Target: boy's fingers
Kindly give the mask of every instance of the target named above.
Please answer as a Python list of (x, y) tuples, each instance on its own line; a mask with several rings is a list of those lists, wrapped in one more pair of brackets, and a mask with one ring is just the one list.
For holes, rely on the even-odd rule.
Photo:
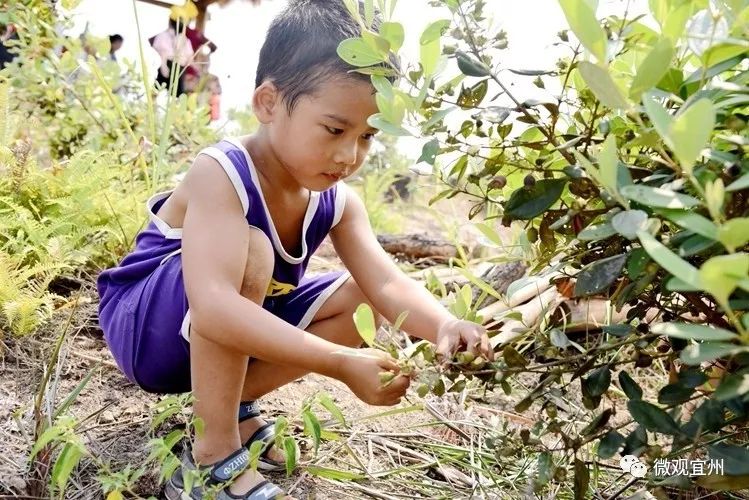
[(379, 358), (377, 362), (379, 367), (383, 368), (389, 371), (393, 371), (396, 374), (400, 372), (400, 368), (393, 358), (391, 358), (388, 354)]
[(398, 397), (402, 396), (406, 391), (410, 384), (411, 378), (404, 375), (399, 375), (387, 386), (386, 392), (390, 395), (398, 395)]
[(481, 337), (481, 350), (485, 358), (489, 361), (494, 361), (494, 353), (492, 348), (490, 344), (488, 335), (485, 332)]

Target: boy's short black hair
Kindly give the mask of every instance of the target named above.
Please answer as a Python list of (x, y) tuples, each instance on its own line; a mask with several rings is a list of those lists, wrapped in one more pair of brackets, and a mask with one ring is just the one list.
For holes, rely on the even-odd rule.
[(119, 42), (117, 41), (121, 42), (123, 41), (123, 37), (119, 34), (114, 34), (109, 36), (110, 43)]
[[(280, 91), (290, 113), (300, 97), (314, 93), (318, 85), (327, 77), (335, 75), (345, 75), (365, 81), (370, 81), (370, 77), (361, 73), (352, 71), (354, 67), (342, 60), (337, 53), (338, 44), (348, 38), (361, 36), (361, 27), (348, 11), (342, 0), (291, 0), (286, 8), (273, 21), (268, 31), (259, 55), (259, 61), (256, 73), (255, 87), (259, 86), (266, 80), (271, 80)], [(371, 29), (377, 33), (381, 20), (376, 15)], [(397, 66), (396, 61), (391, 61), (390, 66)]]

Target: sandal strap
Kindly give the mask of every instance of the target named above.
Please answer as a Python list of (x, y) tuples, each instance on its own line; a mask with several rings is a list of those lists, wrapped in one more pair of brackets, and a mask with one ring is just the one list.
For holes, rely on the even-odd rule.
[(240, 402), (239, 409), (238, 417), (238, 421), (241, 422), (248, 419), (261, 416), (261, 411), (258, 402), (254, 400), (252, 401), (246, 401)]
[(210, 471), (210, 476), (211, 480), (217, 483), (223, 483), (230, 480), (245, 469), (250, 464), (250, 454), (247, 448), (243, 447), (230, 455), (225, 459), (212, 465)]
[(283, 490), (276, 485), (266, 480), (264, 480), (249, 491), (243, 498), (247, 500), (274, 500), (279, 495), (283, 495)]
[(247, 440), (244, 445), (247, 450), (253, 442), (259, 441), (264, 443), (263, 451), (260, 456), (264, 457), (275, 442), (275, 422), (267, 422), (256, 430)]

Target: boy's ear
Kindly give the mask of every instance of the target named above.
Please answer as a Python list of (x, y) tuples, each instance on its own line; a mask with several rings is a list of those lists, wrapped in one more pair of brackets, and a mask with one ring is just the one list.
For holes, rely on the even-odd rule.
[(254, 113), (259, 121), (264, 124), (270, 123), (273, 119), (275, 114), (280, 107), (281, 103), (280, 94), (278, 90), (272, 82), (268, 81), (264, 81), (261, 85), (256, 88), (253, 94), (252, 104)]

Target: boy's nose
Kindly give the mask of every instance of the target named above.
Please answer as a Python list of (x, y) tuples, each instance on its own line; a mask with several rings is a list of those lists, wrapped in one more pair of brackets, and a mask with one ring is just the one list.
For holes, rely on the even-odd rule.
[(341, 143), (335, 153), (333, 160), (337, 165), (346, 166), (354, 165), (356, 163), (358, 151), (357, 150), (358, 146), (355, 140), (353, 143)]

